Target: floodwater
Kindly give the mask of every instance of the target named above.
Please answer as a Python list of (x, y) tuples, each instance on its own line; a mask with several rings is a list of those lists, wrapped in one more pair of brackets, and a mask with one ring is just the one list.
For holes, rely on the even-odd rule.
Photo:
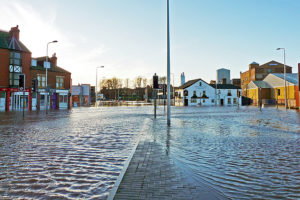
[(214, 108), (216, 107), (202, 108), (178, 108), (173, 111), (172, 126), (168, 129), (162, 129), (165, 121), (157, 121), (147, 135), (166, 148), (166, 153), (171, 157), (177, 167), (189, 180), (192, 184), (209, 188), (214, 192), (221, 194), (226, 199), (300, 199), (300, 113), (294, 110), (285, 111), (284, 109), (269, 108), (263, 109), (261, 113), (256, 107), (243, 107), (239, 110), (231, 107)]
[(10, 113), (0, 113), (0, 199), (5, 198), (14, 199), (18, 198), (25, 199), (106, 199), (126, 160), (133, 146), (136, 139), (143, 127), (143, 119), (148, 116), (144, 114), (147, 108), (142, 111), (137, 107), (106, 107), (102, 108), (80, 108), (69, 111), (56, 111), (50, 112), (47, 117), (45, 112), (35, 112), (27, 113), (24, 122), (22, 118), (22, 112)]
[(204, 185), (230, 199), (300, 199), (300, 114), (293, 110), (285, 110), (273, 108), (264, 108), (261, 113), (256, 107), (243, 107), (238, 110), (234, 107), (200, 107), (188, 108), (180, 107), (172, 108), (172, 127), (167, 129), (163, 108), (159, 107), (158, 116), (155, 121), (152, 115), (153, 111), (152, 107), (102, 107), (98, 108), (77, 108), (70, 111), (53, 111), (46, 116), (44, 112), (35, 112), (27, 113), (24, 121), (21, 112), (9, 113), (0, 113), (0, 197), (10, 199), (106, 199), (134, 145), (140, 136), (153, 139), (163, 147), (174, 162), (177, 169), (187, 176), (194, 185)]

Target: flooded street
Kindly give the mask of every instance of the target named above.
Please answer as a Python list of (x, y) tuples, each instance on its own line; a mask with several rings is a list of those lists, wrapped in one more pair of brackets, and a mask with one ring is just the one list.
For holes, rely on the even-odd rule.
[(43, 112), (27, 113), (24, 122), (20, 113), (0, 113), (0, 197), (11, 199), (19, 198), (32, 199), (105, 199), (113, 185), (139, 136), (152, 139), (159, 144), (166, 150), (166, 154), (173, 160), (177, 170), (186, 175), (191, 183), (195, 185), (204, 185), (230, 199), (300, 199), (300, 114), (293, 110), (277, 110), (273, 108), (266, 108), (260, 113), (256, 107), (242, 107), (239, 111), (234, 107), (201, 107), (189, 108), (177, 107), (172, 109), (172, 127), (167, 130), (163, 107), (159, 108), (157, 120), (153, 120), (153, 107), (148, 107), (120, 107), (80, 108), (69, 111), (60, 111), (50, 112), (47, 117)]
[(81, 108), (70, 111), (64, 111), (50, 112), (47, 117), (43, 111), (39, 115), (35, 112), (27, 114), (24, 122), (23, 122), (21, 113), (0, 113), (0, 187), (0, 197), (34, 199), (106, 199), (107, 195), (123, 166), (123, 165), (136, 138), (143, 127), (143, 120), (147, 115), (144, 114), (147, 109), (118, 107), (96, 109), (92, 108)]
[(153, 127), (147, 135), (165, 147), (167, 153), (172, 159), (179, 170), (195, 185), (207, 187), (229, 199), (300, 199), (300, 114), (294, 110), (277, 110), (274, 108), (266, 108), (260, 113), (256, 107), (244, 107), (238, 111), (230, 107), (219, 108), (212, 107), (208, 108), (177, 108), (173, 113), (172, 128), (161, 130), (165, 122), (155, 123)]

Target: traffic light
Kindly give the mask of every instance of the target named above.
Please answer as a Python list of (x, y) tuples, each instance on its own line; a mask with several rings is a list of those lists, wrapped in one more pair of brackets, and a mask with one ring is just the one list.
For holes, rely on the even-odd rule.
[(36, 79), (32, 79), (32, 91), (35, 92), (37, 91), (38, 87), (38, 80)]
[(21, 89), (25, 89), (25, 75), (24, 74), (20, 74), (19, 77), (19, 88)]
[(158, 75), (157, 77), (156, 72), (153, 77), (153, 89), (159, 89), (158, 79)]

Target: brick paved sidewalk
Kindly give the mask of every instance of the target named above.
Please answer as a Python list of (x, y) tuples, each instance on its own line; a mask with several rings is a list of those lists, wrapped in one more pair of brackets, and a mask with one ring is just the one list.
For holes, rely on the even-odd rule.
[(164, 149), (157, 143), (150, 141), (144, 141), (139, 143), (125, 174), (115, 195), (114, 199), (186, 199), (224, 199), (207, 188), (191, 185), (183, 175), (176, 171), (174, 165)]

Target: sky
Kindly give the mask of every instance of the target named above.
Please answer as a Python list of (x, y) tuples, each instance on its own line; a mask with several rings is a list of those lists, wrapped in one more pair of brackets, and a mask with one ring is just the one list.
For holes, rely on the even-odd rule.
[[(0, 0), (0, 29), (9, 31), (11, 27), (19, 25), (20, 33), (20, 39), (31, 51), (33, 57), (46, 56), (46, 43), (57, 39), (59, 43), (49, 44), (49, 56), (56, 52), (58, 59), (58, 65), (71, 72), (73, 84), (89, 83), (95, 86), (96, 78), (96, 67), (105, 66), (98, 70), (98, 79), (115, 77), (133, 79), (140, 76), (150, 79), (155, 72), (160, 76), (167, 76), (166, 0), (53, 0), (49, 1), (33, 0)], [(275, 49), (279, 47), (286, 48), (286, 63), (293, 68), (293, 72), (297, 73), (297, 64), (300, 60), (300, 1), (294, 0), (170, 0), (171, 82), (178, 86), (180, 82), (180, 74), (184, 71), (187, 80), (201, 78), (206, 81), (215, 80), (217, 68), (226, 68), (231, 70), (231, 78), (240, 78), (240, 72), (248, 71), (248, 65), (254, 61), (263, 64), (272, 60), (283, 63), (283, 52)]]

